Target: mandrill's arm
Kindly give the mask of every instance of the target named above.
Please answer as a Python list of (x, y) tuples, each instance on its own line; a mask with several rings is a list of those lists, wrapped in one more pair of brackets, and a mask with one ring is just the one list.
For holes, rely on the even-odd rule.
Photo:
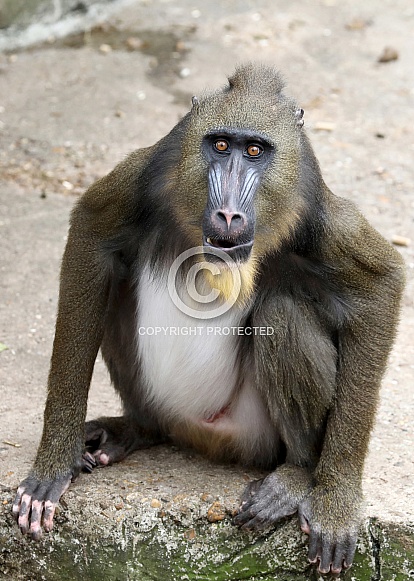
[(58, 313), (50, 372), (42, 438), (34, 465), (27, 478), (20, 484), (13, 506), (13, 510), (21, 530), (36, 539), (40, 538), (43, 528), (47, 531), (51, 530), (56, 503), (82, 468), (82, 454), (84, 450), (84, 427), (89, 387), (96, 357), (103, 335), (106, 309), (111, 282), (116, 275), (116, 266), (113, 256), (106, 248), (107, 242), (117, 237), (127, 225), (127, 218), (134, 215), (132, 205), (142, 162), (146, 159), (148, 150), (141, 150), (134, 153), (107, 176), (92, 186), (75, 206), (71, 219), (71, 225), (62, 264)]
[(56, 503), (80, 470), (84, 443), (84, 425), (89, 387), (95, 360), (101, 342), (108, 290), (108, 279), (96, 239), (80, 227), (75, 214), (62, 264), (60, 296), (55, 338), (48, 383), (48, 392), (44, 418), (43, 434), (34, 465), (29, 475), (19, 486), (13, 508), (22, 532), (31, 534), (34, 539), (41, 537), (41, 521), (46, 531), (51, 529)]
[[(303, 531), (310, 533), (309, 558), (311, 562), (319, 561), (319, 572), (339, 573), (342, 568), (350, 567), (354, 555), (360, 516), (362, 472), (376, 409), (380, 384), (395, 334), (404, 279), (402, 258), (362, 217), (358, 216), (358, 232), (346, 231), (334, 251), (336, 261), (352, 303), (350, 320), (338, 334), (338, 365), (335, 397), (329, 416), (320, 460), (314, 474), (316, 484), (311, 494), (300, 505), (299, 514)], [(336, 236), (342, 231), (336, 227)]]

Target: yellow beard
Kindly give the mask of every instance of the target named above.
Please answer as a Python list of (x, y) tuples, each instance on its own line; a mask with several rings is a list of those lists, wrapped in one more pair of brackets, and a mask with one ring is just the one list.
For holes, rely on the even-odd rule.
[[(255, 279), (257, 268), (257, 259), (252, 255), (248, 261), (242, 263), (238, 263), (231, 267), (227, 266), (220, 268), (220, 274), (214, 274), (207, 269), (203, 271), (207, 282), (212, 289), (216, 289), (220, 294), (220, 299), (241, 305), (245, 304), (253, 293), (255, 285)], [(240, 277), (240, 289), (237, 283), (237, 271), (235, 274), (234, 270), (237, 270)]]

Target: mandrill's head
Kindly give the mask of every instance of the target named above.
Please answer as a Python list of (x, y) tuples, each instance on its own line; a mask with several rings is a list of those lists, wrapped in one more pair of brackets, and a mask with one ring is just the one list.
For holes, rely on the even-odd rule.
[[(226, 87), (219, 91), (199, 99), (194, 97), (192, 110), (184, 120), (185, 129), (182, 134), (181, 158), (177, 170), (177, 178), (186, 188), (181, 193), (176, 212), (181, 223), (186, 223), (192, 231), (192, 243), (204, 246), (206, 253), (214, 249), (224, 252), (238, 264), (241, 271), (248, 273), (245, 278), (252, 286), (257, 263), (267, 254), (278, 251), (282, 245), (292, 238), (306, 210), (308, 203), (306, 189), (303, 184), (303, 160), (306, 159), (306, 169), (314, 170), (316, 180), (320, 178), (318, 165), (303, 130), (303, 112), (294, 101), (282, 93), (284, 85), (279, 73), (269, 67), (250, 64), (238, 68)], [(209, 260), (215, 261), (214, 255), (209, 255)]]

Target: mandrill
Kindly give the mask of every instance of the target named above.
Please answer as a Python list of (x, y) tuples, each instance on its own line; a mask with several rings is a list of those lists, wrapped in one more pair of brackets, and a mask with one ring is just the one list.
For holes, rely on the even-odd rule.
[[(134, 450), (169, 440), (191, 446), (212, 457), (270, 469), (268, 477), (248, 485), (234, 523), (247, 530), (262, 529), (297, 511), (302, 530), (309, 534), (309, 560), (322, 572), (338, 573), (352, 564), (360, 518), (362, 471), (378, 399), (378, 390), (395, 333), (404, 278), (402, 258), (368, 223), (351, 202), (336, 197), (324, 183), (317, 160), (303, 127), (303, 110), (283, 92), (284, 84), (278, 72), (268, 67), (250, 64), (239, 67), (224, 88), (200, 99), (194, 97), (191, 111), (158, 144), (133, 152), (108, 175), (91, 186), (74, 207), (61, 273), (60, 295), (42, 438), (33, 468), (19, 487), (13, 508), (21, 530), (36, 539), (52, 528), (56, 503), (80, 471), (120, 461)], [(99, 347), (123, 404), (123, 417), (104, 417), (85, 424), (89, 385)], [(197, 333), (147, 332), (151, 329), (180, 329), (194, 327)]]

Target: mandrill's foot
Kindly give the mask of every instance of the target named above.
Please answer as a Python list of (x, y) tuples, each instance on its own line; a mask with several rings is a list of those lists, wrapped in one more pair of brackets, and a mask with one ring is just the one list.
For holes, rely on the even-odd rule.
[(300, 503), (312, 491), (312, 478), (308, 470), (292, 465), (286, 464), (281, 466), (265, 478), (249, 484), (242, 497), (239, 512), (234, 520), (235, 524), (245, 530), (262, 530), (274, 524), (283, 518), (293, 514), (297, 511)]
[(157, 434), (148, 434), (141, 431), (134, 426), (124, 417), (105, 417), (85, 423), (85, 451), (82, 457), (83, 464), (82, 469), (87, 472), (91, 472), (96, 467), (104, 466), (119, 462), (135, 450), (150, 447), (154, 445), (162, 443), (163, 439)]

